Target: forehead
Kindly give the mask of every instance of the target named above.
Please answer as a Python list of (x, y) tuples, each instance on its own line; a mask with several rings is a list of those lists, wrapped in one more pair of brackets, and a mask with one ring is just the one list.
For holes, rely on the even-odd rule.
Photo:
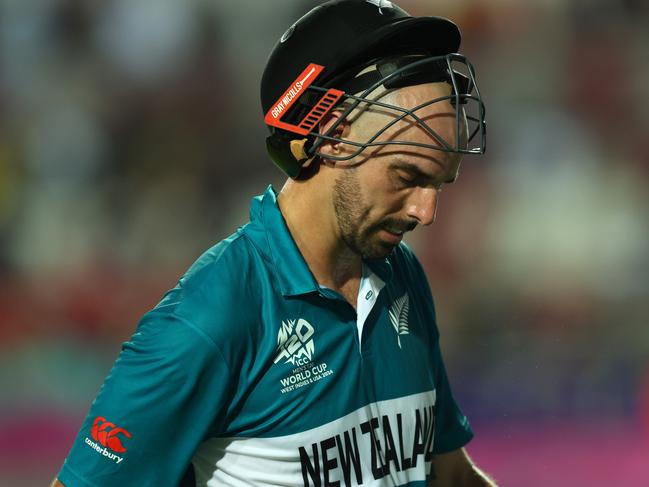
[(462, 154), (450, 153), (415, 147), (387, 146), (369, 158), (367, 166), (372, 166), (380, 178), (391, 173), (402, 173), (410, 179), (416, 180), (419, 185), (440, 185), (444, 183), (452, 183), (457, 179), (462, 158)]
[[(396, 103), (402, 108), (411, 109), (424, 103), (439, 98), (447, 97), (451, 94), (452, 88), (450, 84), (446, 82), (434, 82), (400, 88), (394, 91)], [(452, 108), (449, 103), (447, 108)], [(439, 105), (435, 103), (430, 106)]]
[(384, 95), (381, 106), (370, 106), (366, 111), (366, 115), (359, 118), (360, 125), (358, 129), (361, 134), (371, 137), (380, 132), (377, 140), (397, 139), (418, 143), (426, 143), (435, 146), (443, 145), (421, 125), (424, 124), (443, 139), (447, 143), (454, 142), (457, 122), (457, 113), (450, 101), (452, 87), (446, 82), (437, 82), (406, 87), (391, 91)]
[(409, 178), (417, 180), (417, 183), (425, 185), (427, 184), (438, 185), (445, 183), (449, 184), (456, 181), (458, 174), (461, 160), (461, 156), (455, 154), (450, 156), (440, 157), (422, 157), (416, 154), (410, 154), (397, 153), (393, 154), (385, 154), (381, 161), (376, 161), (383, 164), (388, 171), (401, 172), (407, 174)]

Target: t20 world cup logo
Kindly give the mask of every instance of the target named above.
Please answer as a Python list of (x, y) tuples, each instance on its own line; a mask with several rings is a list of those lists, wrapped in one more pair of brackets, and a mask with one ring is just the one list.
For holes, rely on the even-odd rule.
[(301, 365), (311, 362), (315, 347), (312, 337), (314, 333), (314, 327), (304, 319), (282, 321), (277, 340), (278, 344), (278, 352), (274, 360), (274, 364), (278, 362), (284, 357), (286, 363), (290, 363), (294, 365)]

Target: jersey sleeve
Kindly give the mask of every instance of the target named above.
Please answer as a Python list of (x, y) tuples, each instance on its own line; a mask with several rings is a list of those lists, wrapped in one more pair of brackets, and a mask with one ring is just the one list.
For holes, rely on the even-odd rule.
[(433, 372), (436, 390), (435, 427), (435, 438), (432, 452), (436, 454), (449, 452), (462, 447), (470, 441), (474, 435), (467, 418), (463, 413), (454, 399), (441, 352), (439, 334), (436, 322), (436, 316), (432, 294), (423, 268), (414, 254), (405, 244), (401, 244), (399, 248), (403, 251), (403, 255), (406, 260), (406, 266), (409, 270), (409, 281), (420, 284), (413, 290), (426, 305), (427, 311), (431, 318), (430, 325), (431, 347)]
[(435, 366), (436, 398), (435, 421), (435, 438), (433, 446), (433, 453), (437, 454), (453, 451), (466, 445), (473, 437), (473, 432), (466, 417), (460, 409), (455, 400), (452, 393), (439, 347), (439, 340), (437, 340), (433, 349), (433, 358)]
[(95, 399), (58, 477), (67, 487), (84, 486), (153, 486), (178, 485), (190, 462), (194, 451), (209, 431), (218, 431), (224, 418), (231, 393), (233, 376), (218, 347), (200, 325), (214, 315), (208, 312), (191, 313), (192, 308), (200, 310), (200, 292), (193, 297), (183, 297), (180, 303), (168, 298), (143, 318), (131, 340), (124, 344), (118, 358)]

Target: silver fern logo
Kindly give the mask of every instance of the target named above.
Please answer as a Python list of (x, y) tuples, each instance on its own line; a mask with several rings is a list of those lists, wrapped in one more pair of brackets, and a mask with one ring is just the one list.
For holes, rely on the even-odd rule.
[(383, 15), (382, 9), (390, 9), (394, 8), (393, 4), (390, 1), (386, 0), (366, 0), (367, 2), (377, 6), (379, 8), (379, 12)]
[(290, 363), (294, 365), (302, 365), (311, 362), (313, 354), (315, 350), (314, 341), (312, 337), (314, 333), (314, 327), (304, 319), (282, 321), (278, 334), (277, 341), (278, 352), (274, 360), (274, 364), (278, 362), (284, 357), (286, 363)]
[(396, 299), (391, 306), (388, 314), (393, 327), (397, 335), (397, 342), (400, 349), (401, 347), (400, 336), (409, 334), (408, 316), (409, 308), (409, 296), (407, 292), (404, 295)]

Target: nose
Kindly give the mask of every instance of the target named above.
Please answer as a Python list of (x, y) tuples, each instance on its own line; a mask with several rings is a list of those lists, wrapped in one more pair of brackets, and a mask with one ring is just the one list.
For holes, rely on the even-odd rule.
[(439, 192), (438, 188), (426, 188), (418, 187), (410, 196), (407, 205), (407, 215), (412, 218), (418, 221), (419, 224), (425, 225), (429, 225), (434, 222), (436, 214)]

